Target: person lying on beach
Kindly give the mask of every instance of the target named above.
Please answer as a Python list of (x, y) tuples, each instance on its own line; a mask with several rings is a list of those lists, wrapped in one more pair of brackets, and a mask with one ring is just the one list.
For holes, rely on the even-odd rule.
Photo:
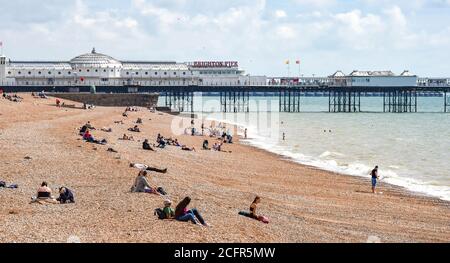
[(210, 150), (209, 145), (209, 144), (208, 140), (204, 140), (202, 145), (202, 149), (205, 150)]
[(123, 124), (125, 123), (121, 120), (122, 121), (114, 121), (115, 124)]
[(150, 185), (147, 179), (148, 172), (146, 171), (140, 171), (138, 175), (135, 180), (135, 182), (131, 189), (131, 192), (137, 193), (138, 192), (148, 193), (158, 195), (166, 195), (167, 193), (160, 187), (156, 188), (151, 186)]
[(101, 131), (108, 132), (112, 132), (112, 128), (103, 127), (101, 130)]
[(261, 199), (260, 198), (259, 196), (256, 196), (250, 207), (250, 212), (242, 211), (239, 212), (239, 215), (241, 215), (257, 220), (265, 223), (269, 223), (269, 221), (267, 217), (259, 215), (256, 214), (257, 204), (259, 204)]
[(197, 209), (194, 208), (189, 210), (187, 208), (191, 201), (191, 197), (186, 197), (176, 206), (175, 213), (175, 218), (176, 220), (185, 222), (190, 221), (195, 224), (198, 224), (196, 220), (197, 220), (204, 226), (208, 226), (208, 225), (200, 214)]
[(145, 139), (143, 143), (143, 149), (146, 150), (155, 151), (150, 145), (148, 139)]
[(133, 136), (129, 136), (126, 134), (122, 134), (124, 135), (120, 138), (118, 139), (121, 140), (125, 140), (134, 141), (134, 137)]
[(18, 185), (17, 184), (13, 184), (7, 185), (5, 181), (0, 181), (0, 188), (5, 188), (14, 189), (18, 188)]
[(123, 112), (122, 116), (124, 117), (128, 117), (128, 114), (125, 112)]
[(41, 203), (45, 202), (46, 203), (51, 203), (55, 204), (59, 202), (58, 201), (52, 197), (52, 192), (50, 188), (48, 186), (47, 182), (44, 181), (38, 189), (37, 191), (37, 195), (36, 197), (32, 197), (32, 201), (29, 203), (35, 203), (33, 202)]
[(94, 139), (94, 138), (90, 132), (89, 130), (86, 130), (85, 134), (84, 132), (83, 138), (86, 142), (93, 143), (97, 144), (106, 145), (107, 143), (106, 139), (102, 139), (101, 141)]
[(160, 173), (167, 173), (167, 168), (161, 168), (151, 167), (147, 165), (138, 163), (130, 163), (130, 167), (136, 168), (142, 171), (152, 171)]
[(129, 128), (128, 131), (135, 132), (140, 132), (140, 130), (138, 126), (136, 124), (133, 128)]
[(185, 145), (184, 145), (180, 148), (184, 151), (195, 151), (197, 150), (193, 147), (189, 147)]
[(59, 190), (59, 196), (56, 200), (60, 202), (61, 204), (70, 203), (75, 203), (73, 192), (68, 188), (66, 187), (60, 187)]

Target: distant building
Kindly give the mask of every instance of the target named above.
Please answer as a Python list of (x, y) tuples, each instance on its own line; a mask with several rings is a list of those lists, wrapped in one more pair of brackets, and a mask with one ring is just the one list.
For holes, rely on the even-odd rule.
[(391, 71), (361, 71), (355, 70), (346, 76), (342, 71), (338, 71), (328, 77), (332, 79), (332, 83), (336, 86), (347, 86), (370, 87), (410, 87), (417, 86), (418, 77), (412, 74), (408, 71), (403, 71), (400, 75), (396, 75)]
[(179, 86), (200, 85), (217, 86), (238, 85), (265, 85), (266, 77), (261, 77), (245, 75), (243, 70), (238, 67), (238, 62), (230, 61), (204, 61), (181, 63), (169, 61), (120, 61), (110, 56), (96, 52), (95, 47), (92, 52), (80, 55), (68, 61), (19, 61), (9, 60), (4, 56), (0, 56), (0, 85), (7, 86), (11, 85), (18, 86), (74, 86), (131, 86)]

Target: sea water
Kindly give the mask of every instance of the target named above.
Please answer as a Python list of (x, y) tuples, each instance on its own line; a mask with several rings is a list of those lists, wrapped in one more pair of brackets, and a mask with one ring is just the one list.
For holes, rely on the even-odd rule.
[(438, 197), (445, 200), (450, 200), (450, 113), (443, 113), (443, 97), (418, 97), (418, 110), (422, 113), (383, 113), (383, 97), (361, 97), (361, 113), (328, 113), (328, 97), (301, 97), (301, 113), (289, 113), (279, 112), (278, 97), (250, 97), (250, 113), (221, 113), (220, 97), (205, 97), (195, 96), (194, 101), (194, 109), (197, 115), (202, 118), (236, 124), (243, 128), (236, 132), (243, 136), (243, 129), (247, 128), (248, 139), (243, 142), (274, 153), (302, 164), (310, 165), (326, 170), (356, 176), (367, 177), (375, 165), (379, 165), (380, 184), (387, 183), (405, 187), (410, 190)]

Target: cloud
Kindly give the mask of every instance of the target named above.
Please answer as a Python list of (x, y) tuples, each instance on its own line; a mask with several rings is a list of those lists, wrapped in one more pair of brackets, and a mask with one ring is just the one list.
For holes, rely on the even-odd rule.
[(283, 10), (276, 10), (274, 13), (275, 18), (283, 18), (287, 17), (287, 15), (285, 11)]
[[(398, 0), (393, 6), (392, 1), (355, 0), (349, 1), (327, 0), (291, 0), (286, 2), (263, 0), (237, 0), (221, 1), (199, 0), (115, 0), (101, 1), (79, 0), (46, 0), (40, 1), (22, 0), (10, 1), (0, 0), (3, 14), (0, 18), (0, 36), (8, 55), (15, 59), (68, 59), (80, 53), (87, 52), (94, 46), (101, 52), (123, 59), (188, 61), (195, 60), (239, 60), (242, 67), (254, 74), (278, 74), (284, 72), (283, 59), (302, 57), (304, 71), (328, 74), (346, 65), (352, 68), (363, 67), (370, 68), (387, 63), (383, 68), (410, 61), (409, 69), (422, 64), (422, 54), (449, 60), (450, 28), (442, 25), (450, 24), (448, 0)], [(429, 64), (426, 71), (435, 67)]]

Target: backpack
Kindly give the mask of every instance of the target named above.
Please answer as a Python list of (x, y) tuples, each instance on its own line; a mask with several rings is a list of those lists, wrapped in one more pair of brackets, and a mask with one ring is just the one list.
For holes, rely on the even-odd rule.
[(167, 194), (162, 187), (158, 187), (157, 190), (157, 192), (161, 194), (162, 195), (167, 195)]
[(157, 208), (156, 210), (155, 208), (154, 215), (157, 215), (158, 217), (158, 219), (166, 219), (166, 216), (164, 212), (161, 208)]

